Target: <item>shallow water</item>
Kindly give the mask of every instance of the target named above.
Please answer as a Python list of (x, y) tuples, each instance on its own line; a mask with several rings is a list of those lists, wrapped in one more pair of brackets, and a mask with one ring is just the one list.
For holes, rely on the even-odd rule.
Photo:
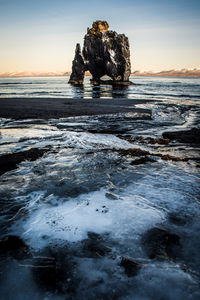
[[(184, 299), (200, 299), (200, 247), (199, 234), (200, 224), (199, 217), (200, 211), (199, 158), (199, 146), (172, 142), (167, 145), (147, 143), (147, 138), (161, 138), (164, 131), (189, 129), (199, 124), (199, 103), (193, 94), (186, 97), (162, 98), (155, 89), (155, 84), (160, 89), (168, 91), (167, 85), (181, 85), (182, 79), (159, 79), (151, 80), (144, 89), (150, 89), (151, 85), (157, 99), (144, 107), (152, 109), (152, 120), (139, 120), (138, 115), (132, 113), (98, 116), (91, 116), (48, 120), (25, 120), (21, 121), (1, 119), (0, 155), (24, 151), (33, 148), (44, 148), (49, 150), (45, 155), (34, 161), (27, 160), (20, 163), (17, 168), (2, 175), (0, 188), (1, 204), (0, 227), (1, 239), (10, 234), (20, 236), (29, 247), (29, 255), (15, 258), (11, 255), (1, 256), (2, 266), (0, 276), (1, 299), (24, 299)], [(180, 237), (180, 243), (176, 257), (158, 257), (153, 259), (148, 256), (142, 238), (146, 231), (159, 226)], [(56, 258), (64, 270), (62, 285), (55, 288), (49, 287), (40, 268), (45, 266), (46, 259)], [(120, 263), (122, 255), (130, 257), (140, 264), (140, 271), (134, 276), (128, 277)], [(140, 157), (128, 154), (127, 149), (142, 149), (150, 152), (150, 160), (139, 164), (135, 163)], [(174, 157), (188, 158), (188, 161), (165, 160), (155, 154), (168, 154)], [(90, 87), (85, 86), (86, 91), (76, 91), (80, 98), (91, 94)], [(138, 78), (138, 89), (147, 80)], [(96, 247), (87, 246), (95, 236)], [(130, 86), (126, 92), (130, 96), (134, 87)], [(190, 79), (184, 79), (189, 85)], [(99, 249), (98, 242), (104, 249)], [(180, 93), (176, 86), (176, 94)], [(106, 95), (104, 90), (100, 96)]]

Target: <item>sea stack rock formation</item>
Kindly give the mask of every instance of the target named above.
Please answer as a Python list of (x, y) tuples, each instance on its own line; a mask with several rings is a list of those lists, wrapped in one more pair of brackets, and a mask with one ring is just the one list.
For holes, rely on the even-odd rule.
[(130, 55), (129, 42), (127, 37), (123, 34), (119, 34), (114, 31), (108, 30), (109, 26), (106, 21), (97, 21), (93, 23), (93, 24), (91, 29), (87, 28), (87, 33), (84, 38), (84, 43), (82, 53), (81, 52), (80, 44), (77, 44), (75, 53), (75, 57), (73, 61), (72, 67), (72, 71), (69, 82), (73, 84), (83, 84), (84, 75), (85, 71), (89, 71), (92, 75), (92, 83), (96, 84), (105, 83), (105, 81), (101, 80), (101, 77), (105, 75), (109, 76), (113, 80), (106, 81), (106, 83), (124, 85), (130, 85), (129, 77), (131, 72)]

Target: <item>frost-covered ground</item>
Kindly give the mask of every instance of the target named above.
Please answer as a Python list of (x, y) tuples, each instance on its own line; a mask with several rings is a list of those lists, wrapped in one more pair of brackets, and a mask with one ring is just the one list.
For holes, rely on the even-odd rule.
[[(147, 105), (153, 111), (152, 120), (139, 120), (137, 115), (131, 113), (105, 116), (80, 117), (47, 121), (43, 120), (18, 121), (5, 119), (1, 120), (0, 155), (25, 151), (35, 147), (48, 150), (43, 156), (33, 161), (26, 160), (21, 162), (17, 168), (5, 173), (1, 177), (0, 195), (1, 213), (0, 220), (1, 224), (0, 229), (2, 240), (11, 235), (17, 236), (26, 243), (15, 249), (1, 250), (0, 291), (2, 299), (128, 299), (200, 299), (200, 248), (199, 233), (200, 227), (199, 178), (199, 165), (198, 156), (199, 146), (172, 141), (168, 143), (156, 142), (162, 136), (162, 132), (173, 130), (183, 130), (196, 127), (199, 121), (198, 106), (190, 103), (164, 103), (158, 101)], [(180, 158), (166, 160), (163, 155)], [(150, 142), (150, 138), (155, 138), (155, 143)], [(141, 149), (135, 151), (129, 149)]]

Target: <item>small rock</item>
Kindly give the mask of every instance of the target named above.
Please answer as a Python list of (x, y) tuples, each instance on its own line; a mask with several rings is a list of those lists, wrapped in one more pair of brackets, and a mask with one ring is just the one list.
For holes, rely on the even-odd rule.
[(88, 239), (82, 241), (84, 257), (87, 257), (100, 258), (104, 256), (108, 253), (111, 252), (111, 249), (105, 245), (100, 235), (97, 234), (93, 232), (88, 232)]
[(190, 128), (192, 129), (180, 131), (166, 132), (163, 133), (163, 137), (166, 139), (175, 140), (182, 143), (190, 143), (199, 145), (200, 143), (200, 128)]
[(21, 256), (23, 256), (28, 253), (28, 247), (20, 237), (12, 235), (10, 235), (1, 240), (0, 241), (0, 254), (3, 255), (10, 255), (18, 258)]
[(186, 217), (177, 215), (178, 214), (173, 213), (169, 213), (168, 216), (170, 222), (178, 226), (184, 226), (187, 222)]
[(120, 266), (124, 267), (125, 272), (128, 277), (136, 276), (140, 270), (142, 266), (142, 265), (133, 259), (129, 257), (124, 257), (122, 256), (120, 264)]
[(146, 156), (144, 157), (142, 157), (138, 159), (133, 160), (130, 164), (132, 165), (136, 165), (143, 164), (147, 162), (154, 162), (156, 161)]
[(78, 285), (78, 279), (74, 277), (76, 274), (75, 269), (75, 265), (72, 260), (73, 259), (68, 259), (66, 254), (64, 251), (56, 252), (49, 251), (49, 249), (45, 249), (40, 255), (33, 260), (33, 266), (32, 271), (35, 279), (40, 288), (61, 294), (65, 294), (67, 292), (74, 295), (76, 289)]
[(142, 239), (142, 243), (147, 254), (149, 258), (153, 259), (156, 258), (175, 258), (179, 255), (180, 255), (181, 246), (179, 241), (180, 237), (177, 235), (173, 233), (168, 232), (166, 229), (156, 227), (149, 230), (143, 235)]
[(152, 144), (167, 145), (169, 144), (170, 140), (171, 139), (164, 139), (160, 138), (156, 139), (152, 138), (148, 138), (146, 139), (147, 143)]

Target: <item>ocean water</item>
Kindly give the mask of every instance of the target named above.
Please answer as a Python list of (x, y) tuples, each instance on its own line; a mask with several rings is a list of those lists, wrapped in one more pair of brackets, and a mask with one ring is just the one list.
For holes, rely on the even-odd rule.
[(35, 77), (21, 77), (19, 78), (0, 78), (0, 97), (66, 97), (71, 98), (75, 97), (80, 98), (129, 98), (134, 99), (139, 98), (152, 99), (164, 99), (171, 100), (175, 99), (188, 100), (199, 100), (200, 96), (200, 78), (178, 78), (172, 77), (168, 78), (164, 77), (131, 77), (130, 80), (135, 84), (131, 86), (122, 88), (114, 87), (109, 85), (93, 86), (90, 83), (90, 77), (85, 78), (84, 86), (80, 87), (74, 87), (68, 83), (69, 77), (43, 77), (39, 78)]
[[(149, 300), (200, 299), (200, 242), (199, 238), (200, 226), (200, 173), (199, 145), (174, 140), (167, 144), (157, 142), (162, 138), (163, 132), (185, 130), (199, 127), (200, 115), (199, 79), (171, 78), (132, 78), (135, 84), (125, 89), (114, 89), (110, 86), (92, 87), (87, 79), (84, 87), (73, 87), (67, 84), (66, 78), (0, 78), (0, 87), (1, 97), (48, 97), (92, 97), (146, 99), (153, 100), (136, 106), (152, 109), (152, 120), (144, 120), (142, 114), (127, 113), (98, 116), (90, 116), (45, 120), (24, 120), (0, 119), (0, 156), (37, 148), (46, 150), (45, 154), (34, 161), (24, 160), (14, 169), (0, 176), (0, 235), (2, 239), (9, 235), (14, 235), (23, 239), (29, 249), (27, 253), (0, 253), (1, 266), (0, 275), (0, 299), (27, 300), (31, 298), (35, 300), (50, 299), (91, 299)], [(179, 237), (179, 243), (172, 244), (172, 252), (166, 250), (162, 240), (156, 240), (156, 246), (149, 241), (145, 244), (144, 237), (148, 230), (160, 228)], [(139, 265), (131, 276), (127, 275), (125, 268), (119, 264), (123, 257), (129, 257)], [(160, 247), (163, 255), (152, 257), (148, 255), (148, 247)], [(134, 151), (149, 151), (140, 156), (130, 154)], [(179, 158), (179, 160), (164, 159), (163, 155)]]

